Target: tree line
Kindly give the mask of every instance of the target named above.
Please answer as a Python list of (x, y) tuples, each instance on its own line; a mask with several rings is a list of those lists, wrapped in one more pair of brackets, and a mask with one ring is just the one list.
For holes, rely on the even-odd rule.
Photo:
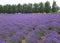
[(0, 5), (0, 13), (57, 13), (58, 9), (59, 11), (59, 7), (56, 3), (56, 1), (53, 1), (52, 7), (51, 5), (50, 7), (50, 2), (48, 1), (47, 0), (44, 4), (43, 2), (38, 3), (30, 4), (32, 3), (26, 4), (21, 5), (20, 3), (16, 5), (14, 4), (12, 5), (8, 4), (4, 5)]

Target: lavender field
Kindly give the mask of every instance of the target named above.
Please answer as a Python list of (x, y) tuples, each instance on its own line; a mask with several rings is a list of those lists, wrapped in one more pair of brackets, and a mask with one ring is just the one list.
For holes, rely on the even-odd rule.
[(60, 14), (0, 14), (0, 43), (60, 43)]

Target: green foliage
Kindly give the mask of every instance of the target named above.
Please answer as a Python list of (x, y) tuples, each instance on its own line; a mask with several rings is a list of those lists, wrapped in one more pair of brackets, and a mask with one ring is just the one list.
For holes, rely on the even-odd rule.
[(49, 30), (53, 30), (60, 31), (60, 27), (52, 26), (48, 26), (48, 27)]
[(10, 36), (12, 36), (17, 32), (12, 31), (10, 32)]
[(31, 40), (29, 40), (25, 43), (36, 43), (38, 42)]
[(54, 0), (52, 6), (50, 6), (50, 2), (48, 1), (44, 2), (46, 3), (39, 2), (41, 3), (37, 3), (31, 4), (32, 3), (26, 4), (21, 5), (20, 3), (16, 5), (15, 4), (11, 5), (8, 4), (4, 5), (0, 5), (0, 13), (45, 13), (43, 12), (48, 13), (57, 13), (59, 10), (60, 9), (59, 6), (58, 7), (55, 1)]
[(16, 5), (12, 5), (11, 8), (11, 13), (17, 13)]
[(50, 13), (51, 9), (50, 2), (47, 1), (45, 4), (45, 8), (44, 9), (46, 13)]
[(17, 13), (22, 13), (22, 5), (20, 3), (18, 4), (16, 10), (17, 8)]
[(27, 6), (27, 13), (32, 13), (32, 4), (30, 2)]
[(22, 8), (23, 11), (21, 12), (26, 13), (27, 13), (27, 4), (23, 4), (23, 8), (22, 6), (23, 10)]
[(7, 13), (7, 6), (5, 4), (3, 7), (3, 13)]
[(11, 5), (6, 4), (8, 5), (6, 5), (7, 9), (7, 13), (11, 13)]
[(3, 9), (2, 5), (0, 5), (0, 13), (2, 13)]
[(8, 37), (6, 34), (0, 34), (1, 37), (5, 39)]
[(39, 3), (39, 11), (40, 13), (44, 13), (44, 5), (41, 1), (41, 3)]
[(11, 40), (11, 43), (17, 43), (17, 41), (15, 40)]
[(59, 9), (59, 8), (56, 3), (57, 2), (53, 1), (52, 10), (53, 13), (56, 13)]
[(36, 3), (35, 3), (33, 8), (33, 12), (36, 13), (40, 12), (38, 10), (39, 5)]

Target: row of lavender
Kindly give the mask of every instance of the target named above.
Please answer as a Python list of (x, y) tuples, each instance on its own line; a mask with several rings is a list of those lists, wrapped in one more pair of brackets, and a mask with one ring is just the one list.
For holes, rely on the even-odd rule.
[[(0, 43), (56, 43), (60, 43), (60, 14), (54, 14), (56, 15), (51, 14), (47, 15), (49, 14), (30, 14), (26, 15), (28, 14), (22, 14), (24, 15), (20, 14), (21, 15), (17, 14), (19, 15), (9, 14), (10, 15), (4, 14), (6, 15), (3, 14), (1, 15), (0, 16)], [(25, 42), (23, 42), (23, 41), (24, 41)]]

